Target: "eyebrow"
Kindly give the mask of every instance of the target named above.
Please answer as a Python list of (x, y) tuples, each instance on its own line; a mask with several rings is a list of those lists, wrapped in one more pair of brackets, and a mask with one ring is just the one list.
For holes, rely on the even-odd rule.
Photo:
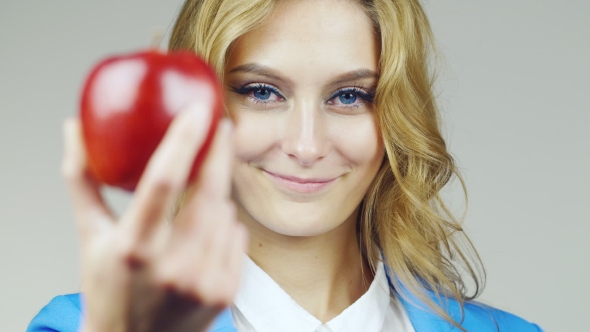
[(330, 84), (334, 85), (348, 82), (367, 78), (371, 78), (378, 79), (380, 75), (374, 71), (367, 69), (358, 69), (340, 75), (335, 78)]
[(276, 80), (284, 82), (289, 80), (283, 79), (279, 74), (270, 68), (259, 64), (253, 63), (243, 64), (232, 69), (229, 73), (243, 72), (255, 74), (268, 77)]
[[(251, 73), (263, 76), (282, 82), (289, 84), (293, 84), (289, 79), (284, 78), (276, 71), (266, 66), (254, 63), (243, 64), (232, 69), (229, 73), (242, 72)], [(328, 84), (331, 85), (336, 85), (360, 79), (371, 78), (378, 79), (379, 75), (374, 71), (367, 69), (358, 69), (339, 75)]]

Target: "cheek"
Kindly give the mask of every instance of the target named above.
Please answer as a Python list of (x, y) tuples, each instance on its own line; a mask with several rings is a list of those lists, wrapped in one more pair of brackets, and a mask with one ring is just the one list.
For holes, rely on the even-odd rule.
[(380, 163), (383, 157), (384, 151), (382, 140), (372, 114), (368, 113), (334, 122), (330, 129), (331, 140), (334, 144), (336, 150), (352, 164), (356, 166), (363, 166), (370, 162)]

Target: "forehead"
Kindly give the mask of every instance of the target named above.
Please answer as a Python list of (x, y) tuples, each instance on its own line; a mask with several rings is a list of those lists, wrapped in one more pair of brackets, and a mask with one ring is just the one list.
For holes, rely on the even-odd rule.
[(378, 55), (377, 40), (373, 29), (372, 22), (361, 6), (352, 1), (342, 0), (300, 0), (298, 1), (280, 1), (271, 15), (257, 28), (245, 34), (236, 41), (228, 63), (228, 69), (247, 63), (257, 63), (284, 71), (302, 75), (317, 74), (318, 67), (327, 73), (339, 72), (363, 68), (377, 71)]

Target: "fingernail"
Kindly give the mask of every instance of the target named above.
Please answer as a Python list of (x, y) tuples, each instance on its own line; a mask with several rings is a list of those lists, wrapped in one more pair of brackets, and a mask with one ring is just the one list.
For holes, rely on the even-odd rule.
[(68, 118), (64, 120), (62, 127), (62, 131), (64, 147), (64, 152), (67, 154), (71, 152), (72, 148), (72, 142), (74, 134), (75, 128), (75, 120), (72, 118)]
[(187, 116), (190, 120), (191, 123), (197, 124), (201, 127), (205, 127), (210, 124), (211, 110), (211, 104), (201, 101), (197, 102), (192, 102), (187, 108)]
[(76, 139), (76, 124), (77, 126), (76, 119), (72, 118), (67, 118), (69, 119), (64, 120), (62, 128), (63, 134), (63, 157), (61, 166), (62, 170), (65, 174), (70, 174), (77, 170)]
[(221, 119), (221, 120), (219, 125), (221, 130), (227, 135), (232, 135), (234, 130), (234, 126), (232, 121), (226, 118)]

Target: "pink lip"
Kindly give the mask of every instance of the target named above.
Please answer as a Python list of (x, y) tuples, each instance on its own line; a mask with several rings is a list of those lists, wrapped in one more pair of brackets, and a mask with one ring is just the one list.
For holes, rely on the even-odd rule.
[(304, 179), (296, 177), (284, 175), (280, 175), (263, 170), (274, 182), (293, 191), (301, 193), (312, 193), (317, 192), (327, 187), (336, 181), (338, 178), (325, 179), (315, 178)]

